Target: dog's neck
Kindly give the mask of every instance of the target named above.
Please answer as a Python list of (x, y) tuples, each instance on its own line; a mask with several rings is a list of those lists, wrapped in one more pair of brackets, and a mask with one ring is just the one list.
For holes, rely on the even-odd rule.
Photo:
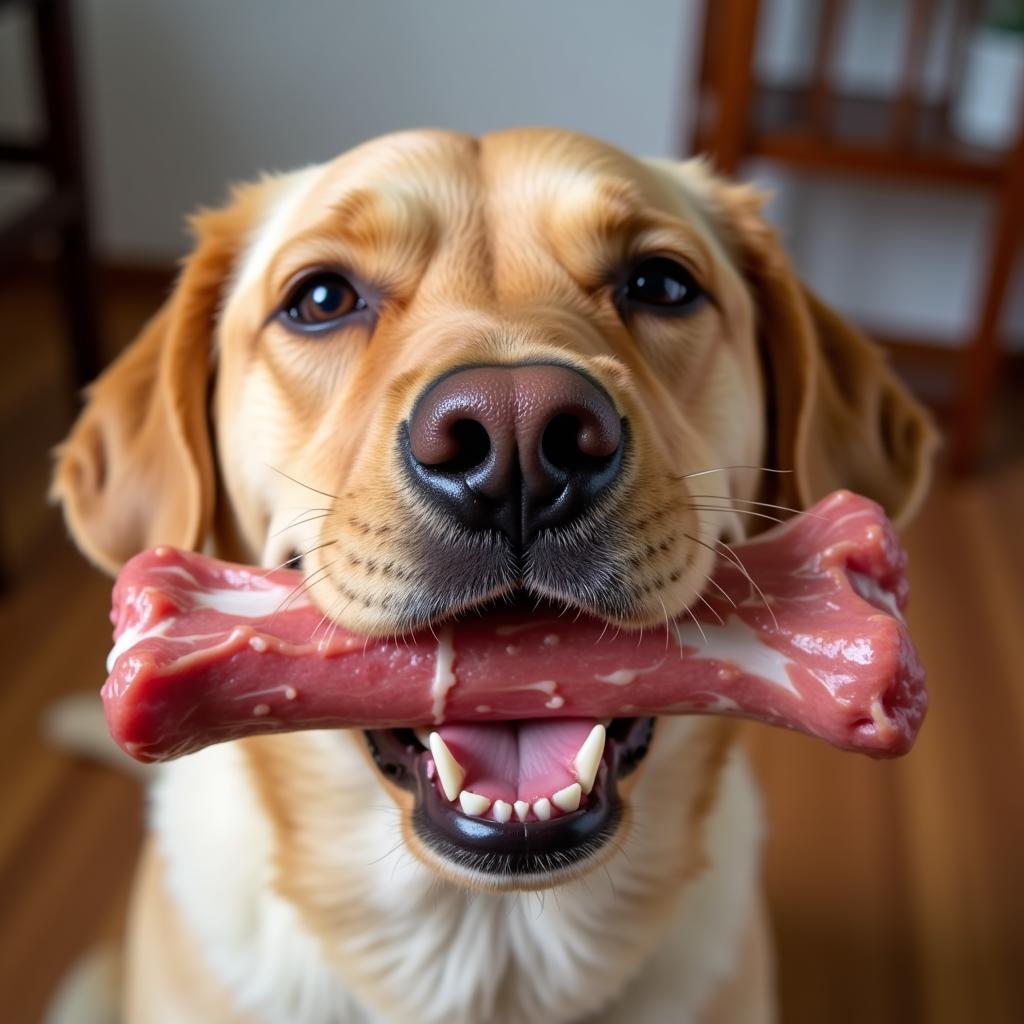
[[(442, 879), (411, 856), (401, 836), (401, 814), (382, 788), (351, 734), (298, 734), (208, 750), (171, 767), (156, 788), (154, 821), (168, 865), (170, 885), (212, 968), (244, 1007), (261, 1019), (302, 1022), (401, 1019), (440, 1023), (582, 1020), (619, 995), (678, 917), (681, 900), (724, 855), (706, 848), (732, 736), (720, 722), (663, 722), (667, 735), (654, 749), (631, 797), (632, 825), (625, 848), (585, 876), (541, 893), (476, 893)], [(734, 914), (711, 914), (714, 927), (739, 928), (745, 891)], [(739, 843), (749, 861), (756, 843)], [(757, 829), (749, 810), (744, 819)]]

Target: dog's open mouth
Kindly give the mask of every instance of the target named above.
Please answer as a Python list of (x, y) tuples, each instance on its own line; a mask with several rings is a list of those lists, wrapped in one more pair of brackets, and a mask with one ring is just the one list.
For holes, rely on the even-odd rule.
[(652, 718), (616, 718), (605, 723), (583, 718), (444, 725), (435, 730), (369, 730), (364, 733), (378, 769), (391, 781), (416, 795), (413, 826), (424, 843), (437, 855), (479, 873), (523, 878), (564, 870), (596, 853), (617, 830), (622, 813), (617, 786), (619, 779), (629, 775), (646, 754), (655, 724)]
[(644, 756), (656, 716), (693, 713), (738, 715), (811, 733), (840, 748), (893, 757), (909, 750), (925, 713), (924, 675), (901, 616), (907, 596), (904, 553), (879, 506), (848, 492), (838, 492), (802, 515), (740, 546), (717, 565), (709, 587), (684, 617), (643, 633), (620, 632), (594, 616), (565, 613), (563, 605), (490, 605), (398, 641), (367, 638), (334, 627), (308, 598), (292, 600), (303, 580), (295, 571), (265, 572), (167, 548), (146, 552), (125, 565), (115, 588), (115, 644), (103, 693), (111, 733), (130, 755), (145, 761), (169, 759), (227, 739), (312, 728), (362, 728), (381, 773), (414, 795), (413, 826), (428, 849), (450, 864), (519, 880), (578, 863), (609, 843), (623, 813), (617, 785)]

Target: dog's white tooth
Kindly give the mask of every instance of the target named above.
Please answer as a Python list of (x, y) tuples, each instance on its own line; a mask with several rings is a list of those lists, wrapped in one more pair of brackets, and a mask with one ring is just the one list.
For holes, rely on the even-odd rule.
[(541, 798), (534, 802), (532, 808), (535, 815), (540, 821), (547, 821), (551, 815), (551, 802), (546, 798)]
[(458, 798), (463, 811), (466, 815), (482, 816), (491, 807), (491, 800), (485, 796), (466, 790), (462, 790), (459, 794)]
[(496, 820), (501, 823), (505, 823), (510, 820), (513, 810), (512, 805), (505, 801), (501, 800), (496, 800), (493, 805), (493, 815)]
[(462, 785), (465, 778), (465, 770), (456, 759), (439, 733), (435, 732), (430, 733), (428, 739), (428, 745), (434, 760), (443, 791), (449, 800), (453, 801), (459, 798)]
[(597, 723), (593, 728), (577, 753), (573, 764), (583, 793), (589, 794), (593, 787), (604, 750), (606, 738), (606, 728), (602, 725)]
[(513, 806), (516, 815), (520, 822), (525, 822), (530, 810), (530, 805), (528, 802), (521, 800), (516, 800)]
[(580, 804), (582, 793), (581, 785), (578, 783), (574, 783), (553, 794), (551, 800), (558, 808), (565, 812), (570, 813), (578, 809)]
[(431, 730), (421, 727), (420, 727), (413, 730), (415, 736), (419, 743), (425, 748), (430, 749), (430, 740)]

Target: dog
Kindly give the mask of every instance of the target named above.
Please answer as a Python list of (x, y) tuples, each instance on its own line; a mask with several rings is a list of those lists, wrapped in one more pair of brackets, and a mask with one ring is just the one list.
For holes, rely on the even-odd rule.
[[(713, 542), (743, 539), (763, 521), (743, 511), (801, 509), (839, 486), (875, 497), (898, 522), (910, 516), (926, 490), (934, 438), (927, 416), (890, 371), (880, 351), (801, 286), (752, 189), (720, 180), (705, 161), (641, 161), (581, 134), (528, 128), (474, 138), (436, 130), (387, 135), (321, 164), (235, 189), (228, 205), (194, 217), (195, 245), (169, 298), (141, 335), (89, 390), (87, 406), (58, 455), (53, 488), (78, 547), (111, 574), (140, 549), (164, 543), (259, 565), (299, 564), (326, 617), (369, 636), (398, 635), (487, 602), (502, 558), (531, 549), (518, 585), (629, 630), (658, 625), (694, 603), (715, 558)], [(759, 888), (760, 805), (733, 723), (720, 717), (659, 718), (633, 772), (619, 781), (624, 814), (598, 851), (537, 862), (528, 878), (486, 869), (456, 842), (441, 856), (413, 825), (415, 797), (385, 776), (360, 730), (298, 732), (221, 744), (163, 767), (152, 787), (150, 829), (135, 884), (125, 950), (124, 1019), (132, 1023), (414, 1021), (420, 1024), (773, 1021), (772, 950)], [(473, 412), (505, 468), (476, 480), (495, 501), (483, 511), (444, 481), (480, 469), (479, 431), (411, 439), (407, 423), (424, 401)], [(621, 442), (615, 426), (558, 434), (559, 417), (580, 388), (628, 427), (628, 456), (607, 469)], [(515, 372), (524, 407), (508, 427), (486, 421), (489, 390)], [(572, 469), (571, 502), (545, 494), (558, 459)], [(628, 565), (632, 583), (612, 586), (606, 566)], [(529, 548), (543, 530), (567, 544)]]

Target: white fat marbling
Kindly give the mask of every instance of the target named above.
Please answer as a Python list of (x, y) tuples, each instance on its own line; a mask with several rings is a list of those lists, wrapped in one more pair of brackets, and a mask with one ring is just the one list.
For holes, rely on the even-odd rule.
[(556, 694), (558, 683), (553, 680), (545, 680), (525, 685), (515, 688), (521, 690), (535, 690), (552, 695)]
[[(196, 593), (198, 606), (207, 608), (226, 615), (247, 618), (260, 618), (269, 616), (280, 610), (291, 592), (286, 588), (274, 586), (266, 589), (254, 590), (204, 589)], [(287, 607), (297, 607), (306, 602), (301, 600)]]
[(453, 631), (451, 626), (446, 626), (438, 633), (437, 648), (435, 658), (435, 671), (432, 689), (432, 710), (435, 724), (441, 724), (444, 720), (447, 695), (456, 682), (453, 670), (454, 656)]
[(142, 623), (138, 623), (133, 627), (126, 628), (115, 641), (107, 657), (106, 668), (108, 675), (112, 673), (115, 664), (121, 655), (141, 641), (153, 637), (163, 636), (169, 629), (173, 620), (168, 617), (147, 630)]
[(700, 630), (694, 622), (676, 623), (675, 629), (679, 643), (697, 650), (693, 657), (699, 659), (711, 659), (733, 664), (744, 671), (768, 680), (795, 696), (800, 697), (789, 676), (787, 668), (796, 664), (780, 652), (763, 642), (759, 634), (738, 616), (730, 615), (722, 625), (703, 623)]
[(627, 686), (634, 682), (638, 676), (657, 671), (664, 663), (664, 658), (652, 665), (641, 668), (625, 668), (603, 675), (598, 674), (594, 676), (598, 681), (617, 686)]
[[(176, 566), (168, 566), (160, 570), (166, 574), (180, 575), (189, 579), (196, 588), (195, 597), (196, 607), (205, 608), (233, 617), (250, 618), (261, 618), (269, 616), (281, 609), (290, 592), (286, 587), (273, 586), (257, 590), (233, 590), (225, 588), (209, 589), (200, 588), (193, 577), (186, 570)], [(129, 649), (144, 640), (165, 635), (178, 618), (172, 614), (148, 629), (141, 622), (124, 630), (114, 643), (108, 655), (106, 666), (108, 674), (112, 672), (117, 659)], [(265, 650), (266, 644), (262, 638), (253, 637), (250, 643), (255, 651)], [(191, 638), (177, 637), (183, 641)]]

